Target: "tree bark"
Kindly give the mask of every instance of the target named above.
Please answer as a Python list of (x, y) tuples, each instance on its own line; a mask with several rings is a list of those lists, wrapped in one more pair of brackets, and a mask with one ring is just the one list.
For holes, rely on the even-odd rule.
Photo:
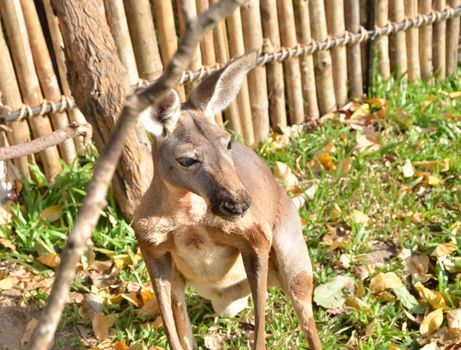
[[(128, 75), (117, 54), (117, 49), (106, 21), (101, 15), (99, 10), (101, 0), (80, 0), (80, 6), (86, 11), (80, 11), (64, 1), (54, 0), (52, 2), (58, 16), (65, 46), (69, 82), (76, 104), (93, 127), (93, 138), (98, 149), (102, 151), (108, 142), (110, 133), (114, 126), (125, 102), (125, 98), (131, 93)], [(142, 134), (131, 130), (128, 135), (117, 171), (112, 183), (115, 199), (125, 217), (130, 221), (144, 191), (148, 188), (153, 172), (149, 145), (138, 136)]]

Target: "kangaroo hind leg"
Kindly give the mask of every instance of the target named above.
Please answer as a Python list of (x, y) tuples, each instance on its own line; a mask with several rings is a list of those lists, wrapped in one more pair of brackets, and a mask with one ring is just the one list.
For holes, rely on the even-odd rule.
[(281, 287), (291, 300), (298, 319), (309, 344), (310, 349), (317, 350), (322, 350), (315, 322), (312, 304), (313, 282), (313, 276), (312, 267), (305, 242), (302, 233), (301, 225), (298, 218), (287, 220), (277, 228), (278, 232), (274, 233), (273, 246), (276, 258), (276, 266), (279, 282)]

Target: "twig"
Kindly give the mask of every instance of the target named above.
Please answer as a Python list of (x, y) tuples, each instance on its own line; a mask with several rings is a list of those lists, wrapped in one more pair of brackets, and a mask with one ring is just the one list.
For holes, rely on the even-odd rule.
[[(75, 268), (98, 220), (101, 211), (106, 205), (106, 198), (108, 187), (116, 168), (117, 163), (123, 148), (126, 134), (136, 124), (137, 115), (150, 105), (154, 104), (180, 81), (183, 72), (188, 66), (193, 55), (192, 54), (205, 33), (245, 1), (242, 0), (221, 0), (199, 16), (190, 20), (179, 47), (165, 71), (157, 82), (136, 94), (128, 97), (125, 106), (112, 134), (110, 141), (95, 166), (95, 171), (79, 214), (62, 255), (61, 264), (58, 269), (48, 302), (42, 313), (37, 327), (27, 348), (31, 350), (47, 350), (53, 338), (67, 298), (70, 285), (75, 275)], [(78, 0), (66, 0), (64, 6), (71, 4), (78, 7)]]
[(57, 130), (48, 135), (37, 138), (29, 142), (8, 147), (0, 148), (0, 161), (10, 159), (17, 158), (39, 152), (49, 147), (57, 145), (66, 140), (79, 136), (85, 136), (85, 138), (91, 139), (92, 129), (91, 125), (87, 123), (81, 124), (74, 122), (63, 128)]

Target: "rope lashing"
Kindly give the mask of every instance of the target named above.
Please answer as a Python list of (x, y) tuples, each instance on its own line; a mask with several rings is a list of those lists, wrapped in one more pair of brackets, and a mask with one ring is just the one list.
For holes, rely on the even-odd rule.
[[(400, 22), (390, 22), (381, 27), (376, 27), (372, 30), (368, 30), (361, 26), (357, 33), (353, 33), (346, 31), (343, 36), (334, 38), (330, 37), (322, 41), (312, 41), (308, 44), (298, 44), (292, 48), (286, 48), (282, 47), (276, 50), (263, 46), (257, 60), (258, 65), (268, 64), (274, 62), (281, 62), (289, 58), (298, 57), (305, 55), (311, 55), (321, 50), (328, 50), (334, 47), (360, 43), (369, 40), (407, 30), (411, 28), (417, 28), (424, 25), (430, 25), (440, 21), (460, 16), (461, 14), (461, 7), (454, 8), (447, 6), (444, 11), (433, 11), (428, 15), (419, 15), (411, 19), (407, 18)], [(44, 100), (41, 105), (33, 107), (22, 105), (20, 109), (15, 111), (11, 112), (11, 107), (0, 104), (0, 118), (5, 122), (18, 120), (30, 117), (68, 110), (74, 107), (75, 103), (72, 98), (63, 95), (61, 101), (53, 102)], [(182, 84), (199, 80), (223, 67), (222, 63), (209, 67), (202, 67), (196, 71), (188, 71), (184, 72), (179, 84)], [(134, 90), (150, 83), (142, 79), (132, 87)]]

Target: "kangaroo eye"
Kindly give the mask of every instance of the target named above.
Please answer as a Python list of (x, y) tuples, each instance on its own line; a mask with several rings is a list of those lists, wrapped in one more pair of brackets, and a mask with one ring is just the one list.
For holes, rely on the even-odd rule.
[(230, 150), (232, 149), (232, 144), (233, 142), (234, 141), (230, 140), (227, 146), (227, 149)]
[(178, 163), (185, 167), (189, 167), (193, 165), (194, 164), (199, 162), (199, 160), (189, 157), (181, 157), (177, 158)]

